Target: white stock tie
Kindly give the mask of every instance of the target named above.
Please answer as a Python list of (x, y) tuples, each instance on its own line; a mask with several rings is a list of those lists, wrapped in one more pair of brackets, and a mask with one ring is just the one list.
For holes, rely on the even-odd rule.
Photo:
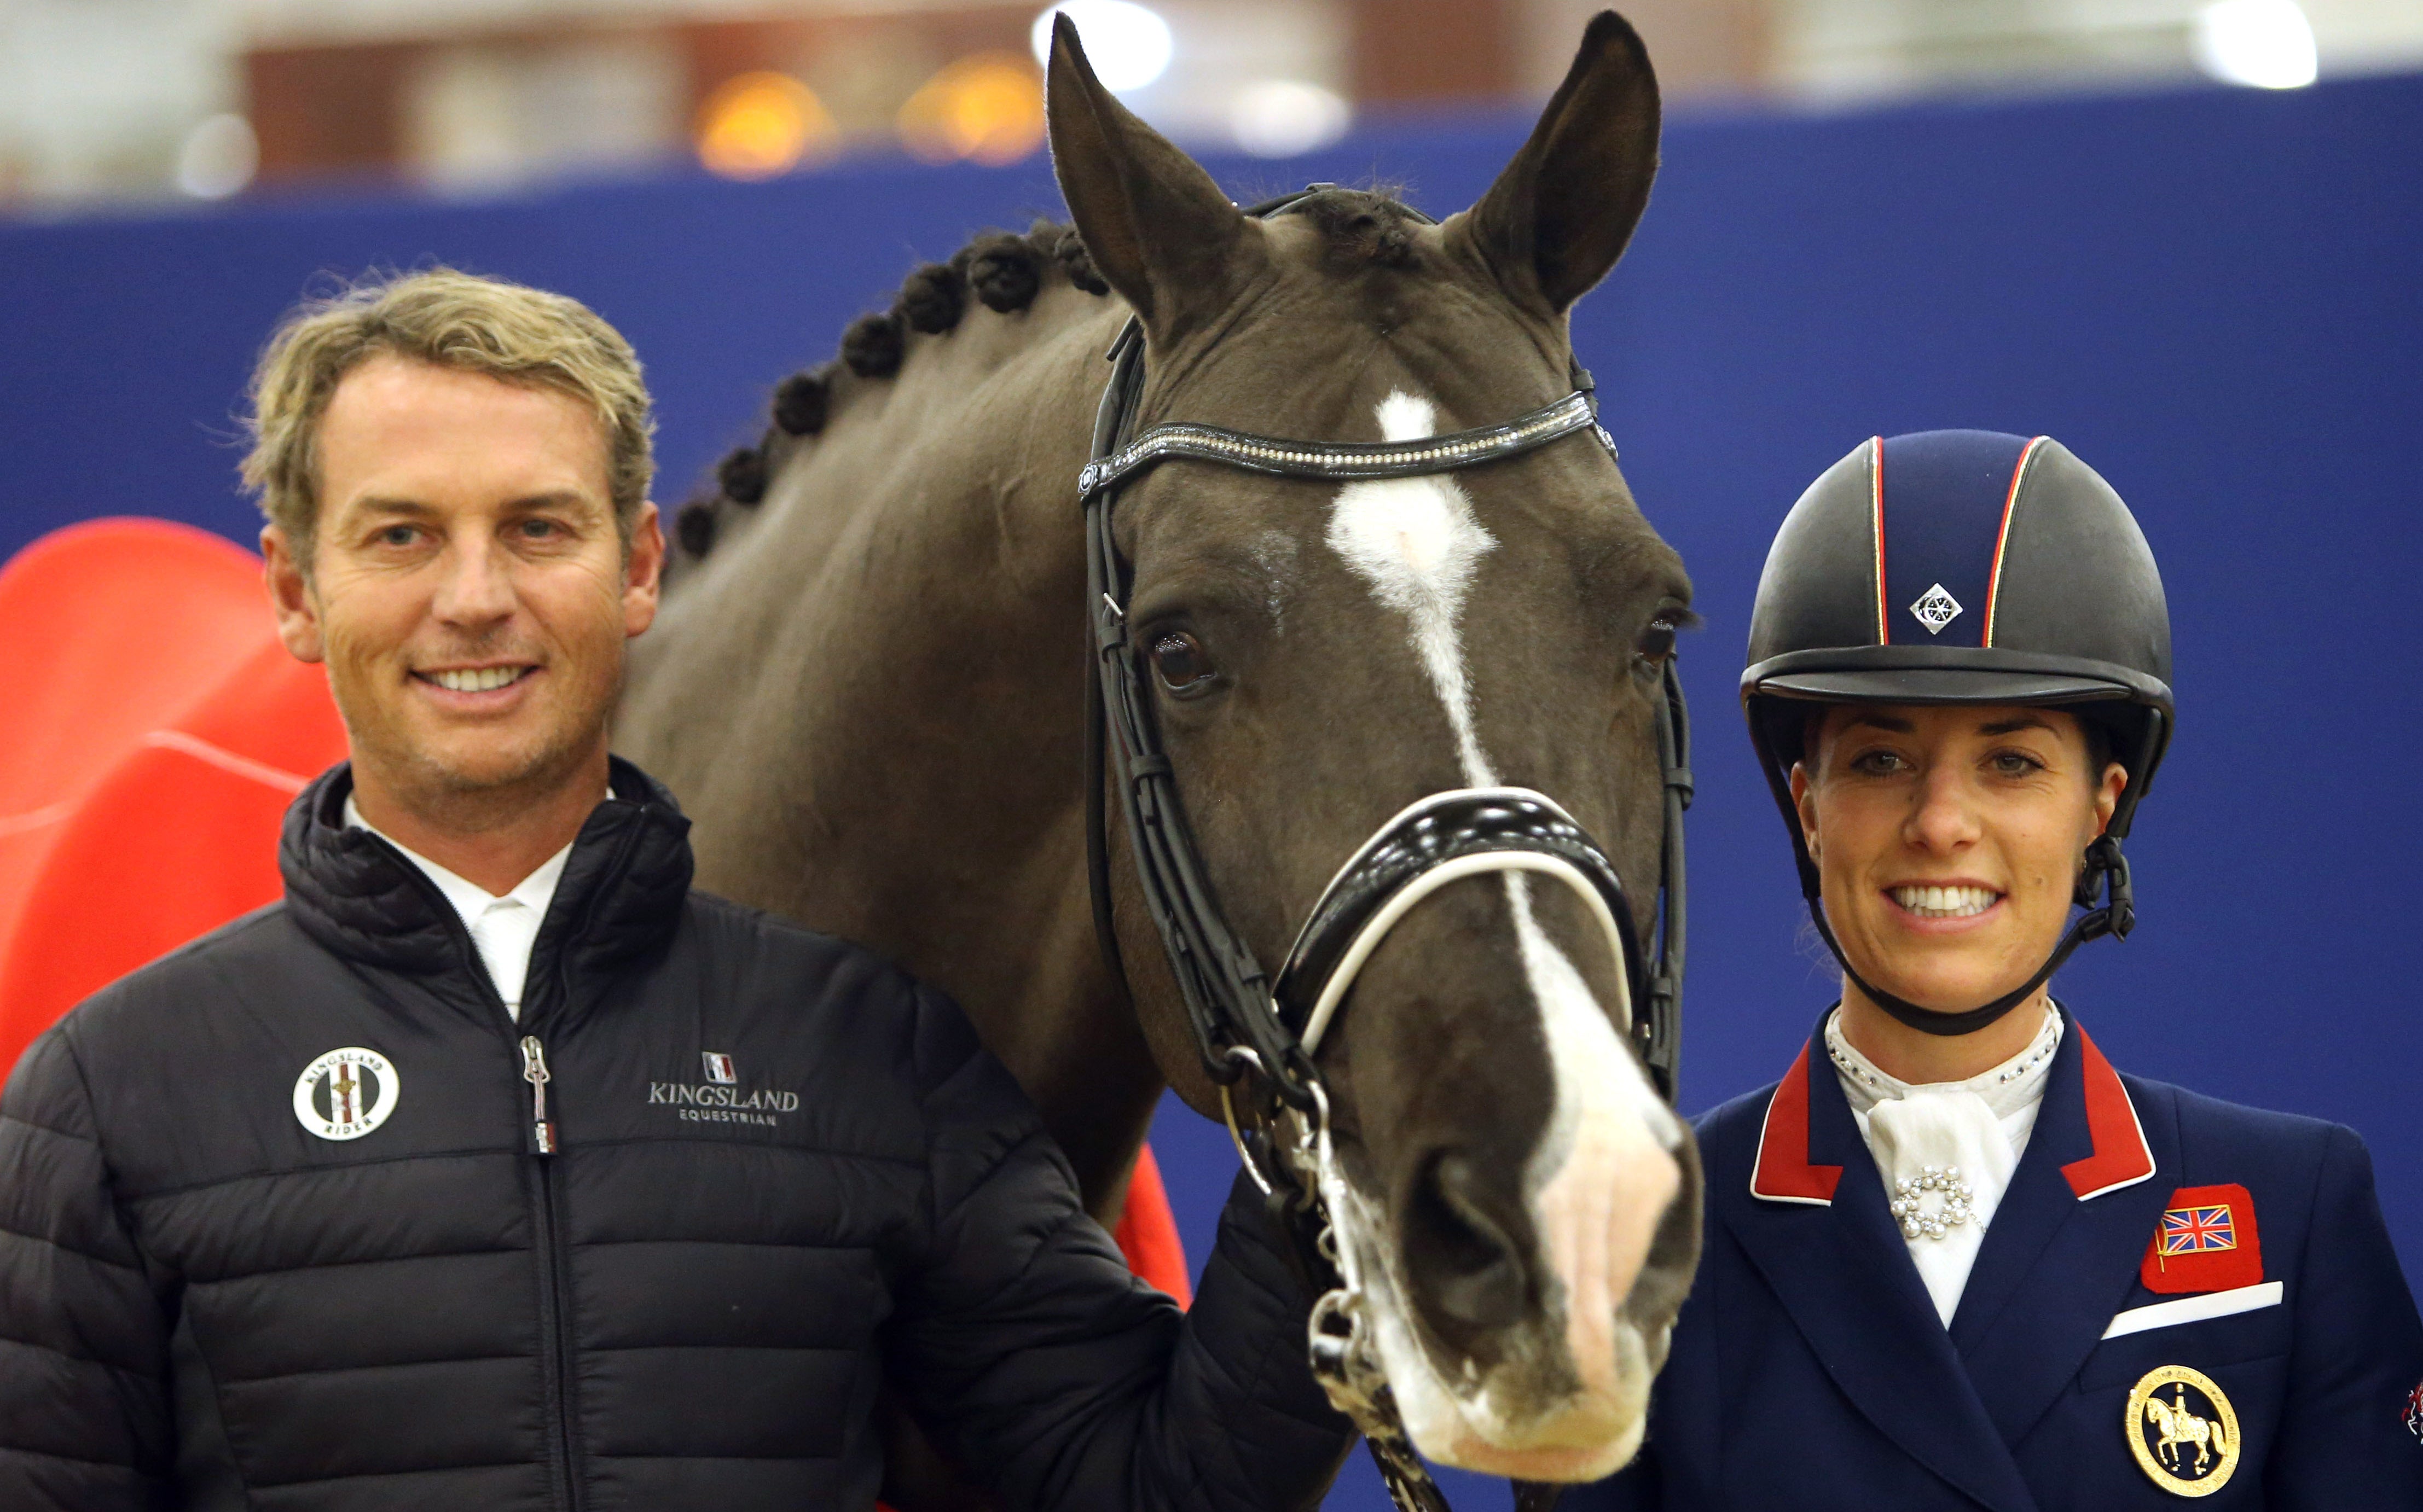
[(1968, 1090), (1923, 1088), (1877, 1104), (1869, 1115), (1867, 1135), (1913, 1259), (1942, 1320), (1948, 1326), (1993, 1213), (2017, 1160), (1999, 1119), (1980, 1095)]
[(1989, 1224), (2033, 1128), (2050, 1065), (2063, 1035), (2062, 1019), (2049, 1007), (2044, 1027), (2026, 1049), (2003, 1063), (1966, 1081), (1912, 1085), (1885, 1074), (1842, 1036), (1838, 1014), (1827, 1024), (1826, 1042), (1848, 1102), (1869, 1145), (1914, 1265), (1945, 1327), (1954, 1315)]

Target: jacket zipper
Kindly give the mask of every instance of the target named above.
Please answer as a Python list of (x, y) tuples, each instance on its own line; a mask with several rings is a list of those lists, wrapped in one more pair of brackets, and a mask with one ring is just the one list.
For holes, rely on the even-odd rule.
[[(575, 1389), (563, 1299), (568, 1293), (555, 1183), (555, 1160), (562, 1145), (547, 1106), (547, 1090), (551, 1078), (541, 1039), (526, 1032), (519, 1040), (524, 1078), (531, 1092), (530, 1149), (535, 1164), (533, 1181), (538, 1192), (542, 1329), (557, 1496), (563, 1512), (578, 1512), (581, 1503), (573, 1418)], [(570, 1000), (569, 967), (559, 951), (552, 980), (554, 1000)], [(521, 1023), (535, 1022), (544, 988), (534, 978), (523, 997)], [(633, 842), (626, 836), (615, 858), (615, 871)], [(574, 936), (586, 934), (586, 919)]]
[(571, 1424), (573, 1390), (563, 1315), (564, 1283), (555, 1189), (554, 1157), (560, 1146), (546, 1103), (550, 1076), (542, 1041), (532, 1034), (519, 1038), (523, 1079), (531, 1090), (530, 1152), (535, 1158), (531, 1180), (536, 1192), (542, 1353), (546, 1394), (546, 1411), (552, 1441), (551, 1467), (557, 1504), (567, 1512), (575, 1512), (579, 1504), (574, 1472), (574, 1446)]
[[(563, 1318), (564, 1279), (552, 1158), (561, 1148), (547, 1108), (546, 1090), (551, 1078), (542, 1042), (534, 1035), (521, 1035), (518, 1042), (523, 1079), (532, 1096), (529, 1154), (536, 1158), (529, 1178), (535, 1192), (542, 1365), (546, 1395), (545, 1410), (551, 1444), (550, 1479), (554, 1504), (563, 1512), (578, 1512), (572, 1413), (572, 1376)], [(496, 991), (473, 941), (449, 901), (422, 871), (380, 836), (381, 842), (444, 921), (473, 980), (512, 1037), (515, 1021)], [(562, 963), (558, 962), (558, 997), (566, 996)], [(526, 993), (523, 1008), (527, 1016), (537, 994)], [(633, 842), (626, 836), (620, 851), (627, 852)]]
[(555, 1133), (547, 1115), (546, 1088), (551, 1077), (546, 1063), (543, 1043), (534, 1036), (526, 1035), (519, 1041), (524, 1079), (531, 1085), (533, 1101), (532, 1119), (533, 1154), (549, 1157), (556, 1152)]

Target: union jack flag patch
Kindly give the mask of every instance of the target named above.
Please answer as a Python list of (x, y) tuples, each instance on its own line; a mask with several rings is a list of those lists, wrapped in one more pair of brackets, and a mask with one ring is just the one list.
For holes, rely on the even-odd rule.
[(2235, 1184), (2178, 1188), (2168, 1199), (2146, 1246), (2140, 1272), (2141, 1283), (2152, 1293), (2173, 1295), (2222, 1291), (2262, 1284), (2264, 1277), (2255, 1205), (2245, 1186)]
[(2162, 1254), (2169, 1256), (2234, 1250), (2237, 1246), (2235, 1226), (2228, 1205), (2223, 1205), (2166, 1209), (2162, 1218), (2161, 1241)]

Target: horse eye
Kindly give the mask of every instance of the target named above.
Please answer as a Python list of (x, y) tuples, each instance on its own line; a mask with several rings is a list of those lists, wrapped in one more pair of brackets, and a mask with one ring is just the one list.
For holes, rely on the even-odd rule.
[(1675, 649), (1678, 625), (1675, 617), (1662, 614), (1651, 620), (1643, 634), (1639, 644), (1639, 654), (1643, 661), (1654, 668), (1672, 655)]
[(1213, 678), (1214, 669), (1208, 654), (1194, 635), (1183, 631), (1169, 631), (1158, 636), (1151, 644), (1150, 654), (1156, 669), (1164, 685), (1174, 693), (1190, 693), (1202, 691)]

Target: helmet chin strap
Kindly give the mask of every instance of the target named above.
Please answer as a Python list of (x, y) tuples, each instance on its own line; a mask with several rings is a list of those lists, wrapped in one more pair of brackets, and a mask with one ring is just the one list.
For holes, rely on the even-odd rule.
[(1816, 890), (1811, 887), (1805, 897), (1816, 930), (1839, 964), (1847, 982), (1900, 1023), (1928, 1034), (1953, 1038), (1981, 1031), (2033, 997), (2081, 944), (2106, 935), (2125, 939), (2134, 925), (2133, 899), (2128, 864), (2117, 838), (2108, 832), (2089, 844), (2076, 890), (2076, 901), (2090, 909), (2074, 922), (2046, 961), (2022, 985), (1977, 1008), (1956, 1013), (1927, 1009), (1871, 984), (1854, 969), (1831, 930)]

